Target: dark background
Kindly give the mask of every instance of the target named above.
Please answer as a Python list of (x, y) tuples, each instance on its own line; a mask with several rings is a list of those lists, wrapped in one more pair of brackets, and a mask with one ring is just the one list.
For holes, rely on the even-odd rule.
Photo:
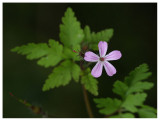
[[(75, 13), (77, 18), (81, 22), (81, 26), (83, 29), (85, 25), (89, 25), (92, 31), (98, 32), (99, 31), (108, 28), (114, 28), (114, 35), (111, 39), (108, 52), (116, 49), (121, 51), (123, 55), (121, 59), (117, 61), (113, 61), (112, 63), (117, 69), (117, 74), (112, 77), (108, 77), (104, 71), (103, 75), (98, 79), (99, 83), (99, 97), (119, 97), (112, 93), (112, 84), (118, 79), (122, 80), (128, 73), (136, 67), (144, 62), (148, 64), (153, 74), (148, 80), (154, 83), (156, 85), (149, 91), (147, 91), (148, 95), (147, 99), (144, 103), (156, 107), (157, 105), (157, 3), (113, 3), (76, 3), (78, 4), (66, 3), (61, 4), (55, 3), (30, 3), (4, 3), (3, 6), (3, 117), (13, 118), (14, 117), (39, 117), (41, 116), (32, 114), (30, 110), (10, 96), (8, 92), (11, 92), (18, 97), (24, 99), (33, 104), (41, 107), (50, 114), (54, 114), (58, 117), (88, 117), (84, 103), (82, 90), (81, 88), (81, 84), (72, 81), (68, 86), (56, 88), (46, 92), (42, 92), (42, 87), (45, 80), (51, 72), (52, 68), (46, 69), (37, 65), (35, 61), (26, 60), (25, 56), (23, 56), (10, 52), (11, 48), (33, 42), (37, 43), (42, 42), (47, 42), (51, 38), (59, 40), (59, 24), (61, 23), (61, 19), (67, 7), (71, 7)], [(103, 117), (98, 112), (93, 101), (94, 96), (89, 94), (89, 97), (94, 114), (97, 117)]]

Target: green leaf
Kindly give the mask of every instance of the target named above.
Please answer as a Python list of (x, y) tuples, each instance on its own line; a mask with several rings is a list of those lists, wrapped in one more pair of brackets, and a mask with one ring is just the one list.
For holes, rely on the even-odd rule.
[(45, 43), (41, 43), (37, 44), (33, 43), (29, 43), (26, 45), (24, 45), (16, 47), (10, 50), (13, 52), (17, 52), (17, 53), (22, 55), (26, 55), (26, 58), (30, 60), (37, 59), (47, 54), (48, 52), (48, 45)]
[(115, 115), (108, 117), (111, 118), (134, 118), (135, 116), (131, 113), (123, 113), (121, 114)]
[(148, 105), (142, 105), (141, 107), (145, 109), (150, 110), (152, 112), (157, 113), (157, 109), (155, 109), (155, 108)]
[(63, 49), (63, 58), (66, 59), (71, 59), (75, 61), (79, 61), (80, 60), (80, 56), (79, 58), (78, 53), (74, 53), (73, 50), (69, 49), (71, 48), (65, 47)]
[(68, 84), (71, 80), (70, 65), (71, 65), (70, 61), (66, 61), (64, 62), (60, 65), (61, 66), (56, 67), (50, 75), (49, 75), (47, 80), (46, 80), (44, 85), (43, 86), (43, 91), (50, 90), (48, 89), (57, 87), (61, 86), (64, 86)]
[(29, 44), (14, 48), (10, 51), (15, 52), (17, 52), (19, 54), (26, 55), (27, 59), (31, 60), (35, 59), (39, 59), (37, 63), (40, 65), (45, 67), (54, 66), (60, 62), (62, 58), (62, 54), (63, 46), (59, 44), (60, 43), (54, 40), (50, 39), (49, 42), (49, 46), (45, 43), (41, 43), (37, 44), (33, 43), (29, 43)]
[(157, 110), (156, 109), (152, 107), (147, 105), (143, 105), (138, 111), (138, 114), (140, 118), (157, 118)]
[(74, 64), (76, 63), (72, 64), (72, 69), (71, 73), (74, 80), (77, 82), (79, 81), (79, 78), (81, 71), (80, 67), (76, 64)]
[(60, 43), (54, 40), (50, 39), (49, 41), (49, 45), (50, 49), (49, 47), (48, 52), (46, 56), (41, 58), (38, 62), (39, 65), (46, 67), (57, 65), (61, 60), (62, 58), (62, 54), (63, 46), (59, 44)]
[(102, 114), (107, 115), (109, 115), (113, 113), (119, 109), (121, 105), (122, 101), (121, 103), (121, 100), (117, 99), (107, 98), (98, 98), (100, 99), (96, 98), (98, 99), (94, 99), (94, 101), (97, 105), (95, 106), (101, 109), (98, 111)]
[[(131, 113), (137, 113), (141, 116), (139, 117), (156, 117), (156, 109), (153, 108), (149, 106), (143, 105), (144, 101), (146, 100), (147, 94), (142, 92), (145, 90), (148, 90), (152, 88), (153, 87), (153, 83), (149, 82), (143, 82), (141, 81), (147, 78), (151, 75), (151, 72), (148, 72), (148, 66), (147, 64), (143, 64), (133, 70), (135, 71), (130, 72), (129, 76), (126, 77), (124, 82), (118, 80), (114, 83), (112, 92), (113, 91), (116, 94), (120, 95), (122, 98), (122, 100), (119, 107), (114, 110), (114, 111), (110, 110), (109, 106), (113, 107), (112, 106), (112, 103), (109, 103), (114, 101), (110, 98), (106, 98), (107, 99), (111, 101), (109, 102), (105, 101), (105, 98), (104, 98), (99, 99), (101, 100), (96, 100), (96, 103), (98, 103), (97, 107), (103, 109), (100, 109), (100, 113), (107, 115), (111, 118), (132, 118), (135, 116)], [(106, 107), (106, 108), (103, 107), (107, 106)], [(109, 116), (112, 115), (114, 116)], [(113, 109), (112, 107), (111, 109)], [(130, 113), (128, 113), (129, 111)], [(142, 109), (139, 109), (140, 108)], [(113, 115), (114, 114), (116, 115)]]
[(138, 82), (134, 84), (128, 89), (127, 94), (130, 94), (136, 92), (143, 92), (144, 90), (148, 90), (152, 88), (154, 84), (150, 82)]
[(114, 93), (119, 95), (123, 98), (124, 98), (126, 93), (128, 89), (128, 86), (124, 83), (121, 81), (117, 80), (114, 84), (113, 87), (114, 85), (113, 91)]
[(106, 29), (104, 30), (103, 30), (99, 32), (95, 33), (93, 31), (92, 36), (92, 41), (96, 42), (103, 41), (109, 42), (109, 41), (113, 35), (113, 29)]
[(124, 114), (120, 114), (121, 118), (134, 118), (135, 116), (131, 113), (122, 113)]
[(68, 60), (64, 61), (63, 64), (62, 62), (60, 66), (56, 67), (53, 71), (49, 76), (47, 80), (46, 80), (44, 85), (43, 86), (43, 91), (49, 90), (49, 89), (61, 86), (65, 86), (65, 85), (69, 84), (69, 81), (70, 83), (72, 77), (77, 81), (78, 81), (80, 72), (79, 71), (78, 65), (77, 65), (74, 63)]
[(142, 107), (142, 108), (138, 110), (138, 113), (139, 117), (144, 118), (157, 118), (157, 114), (155, 113), (157, 113), (156, 109), (155, 109), (152, 107), (145, 105), (143, 106)]
[(135, 70), (131, 71), (129, 74), (129, 76), (125, 77), (125, 81), (124, 82), (129, 86), (130, 86), (135, 83), (139, 81), (141, 81), (148, 78), (150, 76), (151, 76), (152, 73), (147, 71), (150, 69), (148, 69), (148, 65), (147, 64), (144, 64), (140, 65), (141, 66), (135, 68)]
[(94, 44), (96, 43), (91, 43), (93, 44), (89, 44), (89, 48), (96, 51), (97, 49), (98, 51), (98, 43)]
[(68, 8), (65, 13), (65, 15), (62, 19), (62, 23), (64, 23), (60, 25), (60, 40), (65, 46), (71, 48), (69, 47), (73, 47), (80, 44), (82, 41), (84, 37), (84, 35), (83, 31), (80, 26), (80, 22), (78, 22), (76, 16), (75, 18), (74, 13), (71, 8)]
[(128, 95), (122, 105), (122, 107), (123, 107), (127, 110), (134, 113), (138, 111), (136, 106), (141, 106), (145, 100), (147, 96), (147, 94), (143, 93), (135, 93), (137, 94), (132, 94)]
[(98, 45), (99, 41), (104, 41), (109, 42), (109, 41), (113, 35), (113, 29), (106, 29), (96, 33), (94, 32), (91, 33), (89, 26), (85, 26), (84, 31), (84, 36), (85, 34), (84, 41), (85, 43), (89, 45), (89, 48), (94, 50), (98, 50)]
[(89, 67), (83, 74), (81, 80), (81, 82), (87, 90), (91, 93), (96, 96), (98, 95), (98, 85), (97, 87), (98, 81), (91, 75)]
[(91, 32), (89, 26), (85, 26), (84, 31), (84, 36), (85, 34), (84, 38), (85, 43), (86, 42), (90, 42), (92, 39)]

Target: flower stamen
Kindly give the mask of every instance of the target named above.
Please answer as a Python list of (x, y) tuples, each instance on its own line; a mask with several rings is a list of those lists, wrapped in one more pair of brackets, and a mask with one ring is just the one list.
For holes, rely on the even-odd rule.
[(104, 61), (104, 58), (102, 57), (100, 57), (100, 61)]

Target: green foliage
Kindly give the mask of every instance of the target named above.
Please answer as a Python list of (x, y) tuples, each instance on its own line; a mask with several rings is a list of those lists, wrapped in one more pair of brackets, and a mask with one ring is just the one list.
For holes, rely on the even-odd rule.
[(123, 98), (125, 96), (127, 89), (128, 91), (128, 86), (124, 83), (118, 80), (114, 83), (113, 88), (114, 86), (113, 91), (114, 93), (119, 95)]
[(86, 72), (85, 70), (82, 75), (81, 82), (87, 90), (91, 93), (96, 96), (98, 95), (98, 85), (97, 87), (98, 81), (94, 78), (93, 77), (90, 72), (90, 71), (89, 67), (87, 70), (86, 68)]
[(62, 59), (62, 52), (63, 48), (62, 45), (60, 45), (57, 41), (53, 40), (49, 40), (49, 45), (50, 49), (49, 47), (48, 52), (45, 57), (42, 57), (38, 62), (39, 65), (47, 67), (57, 65), (59, 61), (60, 62)]
[(65, 11), (65, 15), (62, 19), (63, 24), (60, 25), (60, 41), (65, 45), (63, 46), (69, 47), (73, 47), (80, 44), (82, 41), (84, 37), (83, 31), (80, 26), (80, 22), (78, 22), (76, 16), (75, 18), (74, 13), (71, 8), (68, 8), (66, 12)]
[[(38, 59), (37, 64), (41, 66), (47, 67), (56, 66), (48, 77), (43, 86), (43, 91), (44, 91), (69, 84), (72, 79), (76, 82), (80, 81), (83, 86), (92, 94), (97, 97), (98, 93), (98, 81), (92, 76), (89, 68), (85, 67), (85, 69), (81, 69), (74, 61), (80, 61), (80, 59), (77, 55), (79, 53), (74, 53), (73, 50), (80, 51), (82, 47), (87, 45), (89, 49), (97, 50), (99, 41), (104, 41), (109, 42), (109, 41), (113, 35), (113, 29), (106, 29), (96, 33), (90, 30), (89, 26), (85, 26), (84, 30), (81, 30), (80, 23), (75, 16), (71, 8), (68, 8), (65, 13), (64, 17), (62, 17), (62, 24), (60, 24), (60, 34), (59, 34), (62, 45), (57, 41), (50, 39), (48, 43), (39, 43), (37, 44), (33, 43), (29, 43), (29, 44), (16, 47), (11, 50), (13, 52), (17, 52), (18, 54), (25, 55), (28, 60)], [(113, 86), (113, 92), (121, 97), (119, 99), (115, 98), (113, 99), (108, 97), (106, 98), (94, 99), (95, 104), (96, 103), (100, 113), (106, 115), (111, 118), (131, 118), (135, 117), (133, 113), (137, 113), (140, 117), (147, 118), (156, 117), (156, 110), (152, 107), (143, 104), (146, 98), (147, 94), (143, 92), (152, 88), (154, 83), (150, 82), (144, 82), (144, 80), (148, 78), (152, 73), (148, 71), (148, 64), (142, 64), (129, 73), (129, 75), (122, 81), (117, 80)]]
[(39, 44), (33, 43), (29, 43), (29, 44), (16, 47), (11, 50), (13, 52), (17, 52), (18, 54), (25, 55), (27, 59), (31, 60), (36, 59), (38, 59), (37, 62), (38, 65), (46, 67), (52, 67), (56, 66), (53, 70), (53, 71), (48, 77), (43, 87), (43, 91), (51, 89), (56, 87), (68, 85), (72, 78), (75, 82), (78, 82), (81, 73), (81, 82), (88, 91), (94, 95), (98, 95), (98, 87), (97, 85), (98, 83), (96, 79), (92, 77), (92, 76), (89, 69), (86, 69), (87, 67), (84, 68), (87, 70), (82, 72), (81, 71), (80, 67), (76, 64), (75, 65), (75, 61), (79, 61), (83, 58), (78, 56), (78, 53), (74, 53), (73, 50), (80, 52), (82, 47), (88, 45), (89, 45), (89, 49), (93, 49), (97, 50), (98, 48), (97, 46), (99, 41), (105, 41), (109, 42), (109, 41), (113, 34), (113, 29), (106, 29), (96, 33), (95, 32), (91, 32), (89, 26), (86, 26), (83, 31), (80, 25), (80, 23), (75, 16), (75, 14), (71, 8), (67, 8), (67, 9), (62, 18), (62, 24), (60, 24), (60, 31), (59, 35), (61, 44), (57, 41), (50, 39), (48, 43), (37, 43)]
[[(80, 69), (78, 65), (68, 60), (65, 61), (58, 66), (59, 67), (54, 68), (53, 72), (51, 73), (43, 86), (43, 91), (49, 90), (49, 89), (61, 86), (65, 86), (65, 85), (69, 84), (69, 81), (70, 83), (72, 76), (77, 82), (79, 79)], [(73, 72), (74, 70), (74, 74)]]
[(143, 92), (143, 90), (148, 90), (152, 88), (153, 87), (153, 83), (149, 82), (138, 82), (134, 84), (128, 89), (127, 94), (130, 94), (136, 92)]
[(122, 113), (124, 114), (119, 113), (121, 114), (111, 116), (108, 118), (134, 118), (135, 116), (131, 113)]
[(156, 116), (157, 110), (156, 109), (147, 105), (143, 105), (141, 109), (138, 110), (139, 117), (144, 118), (157, 118), (157, 114)]
[(48, 45), (45, 43), (41, 43), (37, 44), (33, 43), (29, 43), (26, 45), (18, 46), (12, 49), (11, 51), (13, 52), (17, 52), (17, 53), (22, 55), (26, 55), (26, 58), (30, 60), (37, 59), (41, 57), (46, 55), (48, 52)]
[(148, 70), (148, 66), (147, 64), (143, 64), (139, 66), (129, 73), (129, 76), (125, 77), (124, 82), (117, 80), (114, 84), (113, 92), (121, 96), (122, 98), (126, 96), (127, 95), (137, 92), (143, 92), (144, 90), (148, 90), (152, 88), (153, 87), (153, 83), (149, 82), (142, 82), (143, 80), (148, 78), (151, 74), (151, 72), (148, 72), (149, 68)]
[(106, 29), (104, 30), (103, 30), (99, 32), (95, 33), (94, 31), (92, 34), (92, 38), (94, 39), (91, 39), (95, 42), (100, 41), (100, 40), (103, 41), (107, 41), (108, 42), (113, 35), (113, 29)]
[(45, 43), (41, 43), (37, 44), (33, 43), (30, 43), (26, 45), (21, 45), (23, 46), (16, 47), (11, 50), (13, 52), (17, 52), (17, 53), (22, 55), (26, 55), (26, 58), (30, 60), (37, 59), (39, 59), (37, 63), (42, 66), (47, 67), (54, 66), (59, 63), (62, 59), (62, 54), (63, 46), (58, 43), (57, 41), (50, 39), (49, 41), (49, 45), (48, 45)]
[(59, 44), (60, 43), (56, 41), (51, 39), (50, 38), (48, 46), (46, 43), (33, 44), (35, 43), (29, 43), (29, 44), (18, 47), (13, 48), (11, 51), (16, 52), (19, 54), (26, 55), (27, 59), (31, 60), (34, 59), (39, 59), (37, 63), (42, 66), (47, 67), (54, 66), (58, 64), (61, 60), (67, 60), (60, 65), (61, 66), (56, 67), (45, 82), (44, 86), (43, 87), (43, 91), (49, 90), (49, 89), (61, 86), (65, 86), (66, 85), (70, 82), (72, 77), (77, 83), (79, 80), (79, 78), (81, 70), (79, 66), (73, 62), (68, 60), (79, 60), (78, 56), (77, 58), (75, 54), (75, 53), (72, 52), (72, 50), (66, 47), (63, 50), (63, 46)]
[(66, 47), (64, 47), (63, 50), (63, 58), (66, 59), (73, 59), (75, 61), (79, 61), (80, 59), (81, 58), (77, 56), (70, 48)]
[(122, 105), (122, 107), (123, 107), (127, 110), (134, 113), (135, 112), (137, 112), (138, 108), (137, 110), (136, 106), (141, 106), (145, 100), (147, 96), (145, 93), (137, 93), (135, 94), (131, 94), (127, 96)]
[(144, 118), (157, 118), (157, 117), (156, 113), (153, 112), (149, 110), (145, 109), (141, 108), (143, 109), (139, 109), (138, 113), (139, 115), (139, 117)]
[(122, 102), (120, 102), (122, 101), (118, 99), (106, 98), (101, 98), (99, 99), (94, 99), (95, 103), (97, 103), (97, 107), (101, 109), (98, 111), (102, 114), (107, 115), (111, 114), (118, 110), (120, 107)]
[(84, 36), (85, 34), (84, 39), (84, 41), (89, 42), (93, 41), (92, 40), (91, 30), (90, 30), (89, 26), (85, 26), (84, 31)]
[(94, 32), (91, 33), (89, 26), (85, 26), (84, 31), (85, 36), (84, 41), (90, 46), (88, 47), (94, 50), (98, 50), (98, 45), (99, 41), (104, 41), (109, 42), (109, 41), (113, 35), (113, 29), (106, 29), (96, 33)]
[[(102, 114), (107, 115), (111, 118), (121, 117), (122, 118), (132, 118), (134, 117), (134, 113), (138, 113), (139, 115), (139, 117), (148, 118), (148, 117), (153, 118), (151, 117), (156, 117), (156, 109), (152, 108), (154, 107), (147, 106), (143, 104), (146, 99), (147, 95), (147, 94), (143, 92), (150, 89), (153, 87), (153, 83), (149, 82), (144, 82), (143, 80), (148, 78), (151, 74), (151, 72), (148, 72), (148, 65), (146, 64), (142, 64), (129, 73), (129, 76), (125, 77), (124, 81), (123, 82), (118, 80), (114, 83), (113, 88), (113, 92), (121, 97), (121, 100), (117, 99), (120, 103), (117, 108), (113, 108), (112, 105), (112, 103), (107, 102), (106, 99), (109, 100), (111, 101), (109, 102), (113, 102), (113, 99), (109, 98), (105, 98), (95, 99), (94, 100), (97, 105), (98, 108), (100, 108), (99, 112)], [(116, 109), (114, 111), (110, 111), (110, 106), (112, 109)], [(116, 101), (115, 103), (114, 101), (113, 105), (117, 105)], [(126, 112), (127, 110), (127, 114)]]
[(79, 78), (81, 71), (80, 67), (76, 64), (74, 63), (72, 63), (71, 68), (71, 74), (74, 80), (77, 82), (79, 81)]
[(148, 69), (148, 65), (147, 64), (143, 64), (138, 67), (134, 69), (136, 70), (131, 71), (127, 77), (125, 77), (124, 81), (128, 86), (132, 86), (134, 84), (139, 81), (141, 81), (148, 78), (150, 76), (151, 76), (152, 73), (147, 71), (150, 69)]

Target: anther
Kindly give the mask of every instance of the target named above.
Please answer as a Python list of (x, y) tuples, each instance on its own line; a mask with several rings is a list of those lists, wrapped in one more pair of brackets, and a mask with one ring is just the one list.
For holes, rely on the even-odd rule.
[(104, 61), (104, 58), (102, 57), (100, 57), (100, 61)]

